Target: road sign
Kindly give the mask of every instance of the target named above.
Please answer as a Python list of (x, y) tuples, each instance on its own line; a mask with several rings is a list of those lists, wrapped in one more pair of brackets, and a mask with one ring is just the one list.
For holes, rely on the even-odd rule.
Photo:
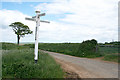
[(36, 18), (36, 16), (31, 17), (34, 18)]
[(50, 23), (51, 22), (47, 21), (40, 20), (40, 22)]
[(45, 13), (41, 13), (43, 14), (39, 14), (38, 16), (45, 16)]
[(32, 18), (24, 18), (27, 20), (36, 21), (36, 19)]
[(35, 53), (34, 51), (35, 57), (34, 58), (36, 64), (38, 60), (38, 42), (39, 30), (40, 22), (51, 23), (49, 21), (45, 21), (41, 20), (40, 19), (41, 16), (45, 16), (45, 13), (40, 14), (40, 11), (36, 11), (36, 16), (34, 16), (31, 18), (24, 18), (27, 19), (25, 20), (36, 21), (35, 35)]

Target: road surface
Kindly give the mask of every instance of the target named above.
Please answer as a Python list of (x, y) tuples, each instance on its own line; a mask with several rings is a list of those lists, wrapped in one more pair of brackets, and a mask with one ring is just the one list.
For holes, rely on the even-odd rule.
[(80, 77), (85, 78), (118, 78), (118, 64), (116, 63), (107, 62), (98, 60), (90, 59), (86, 58), (82, 58), (71, 56), (58, 53), (53, 52), (43, 51), (43, 52), (47, 53), (58, 60), (58, 62), (62, 63), (68, 66), (68, 69), (69, 67), (72, 71), (73, 70), (78, 74), (79, 74)]

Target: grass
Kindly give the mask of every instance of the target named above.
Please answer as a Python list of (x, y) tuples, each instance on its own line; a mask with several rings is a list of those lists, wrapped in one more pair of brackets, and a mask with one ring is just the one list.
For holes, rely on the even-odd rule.
[(99, 50), (101, 54), (107, 54), (118, 53), (118, 47), (99, 47)]
[(103, 60), (115, 62), (118, 62), (118, 54), (106, 54), (103, 59)]
[[(57, 64), (52, 57), (47, 54), (48, 53), (39, 52), (39, 59), (37, 64), (34, 63), (34, 48), (34, 44), (27, 44), (24, 46), (19, 46), (15, 44), (11, 43), (2, 43), (2, 74), (2, 78), (63, 78), (64, 74), (63, 70), (59, 67), (61, 66)], [(39, 49), (50, 51), (57, 52), (64, 54), (75, 56), (77, 55), (78, 56), (79, 51), (79, 47), (80, 43), (40, 43), (39, 45)], [(118, 62), (118, 55), (116, 53), (118, 52), (118, 48), (108, 47), (99, 47), (99, 49), (98, 49), (104, 58), (103, 60), (111, 61), (116, 62)], [(100, 57), (99, 54), (92, 54), (90, 52), (88, 57), (92, 58), (97, 56)], [(83, 53), (86, 55), (88, 55), (88, 54)], [(86, 57), (87, 56), (82, 56), (82, 57)]]
[(2, 51), (1, 53), (2, 48), (2, 44), (0, 42), (0, 80), (2, 80)]
[[(56, 52), (69, 55), (81, 57), (93, 58), (98, 57), (104, 57), (104, 59), (102, 60), (117, 62), (118, 59), (116, 53), (118, 53), (118, 47), (98, 47), (98, 53), (89, 53), (89, 50), (86, 51), (88, 51), (86, 54), (85, 52), (83, 57), (83, 52), (82, 54), (79, 47), (81, 44), (82, 43), (39, 43), (39, 49), (45, 50), (48, 51)], [(34, 48), (34, 44), (27, 44), (24, 46), (30, 46), (28, 47)]]
[[(24, 46), (21, 46), (15, 47), (16, 46), (18, 45), (14, 44), (5, 44), (4, 42), (3, 46), (8, 45), (5, 47), (3, 47), (4, 51), (3, 49), (2, 56), (2, 78), (63, 78), (64, 73), (62, 69), (61, 70), (60, 65), (57, 64), (52, 57), (47, 54), (48, 53), (39, 52), (39, 59), (37, 64), (34, 63), (34, 49), (29, 48)], [(12, 46), (13, 47), (14, 47), (14, 50), (13, 50)], [(7, 47), (11, 47), (12, 48), (9, 48)]]
[(10, 50), (21, 49), (28, 48), (30, 47), (24, 46), (20, 46), (16, 44), (12, 43), (6, 43), (5, 42), (1, 43), (2, 45), (2, 50)]
[(119, 58), (118, 52), (119, 54), (118, 49), (118, 47), (99, 47), (99, 49), (100, 53), (104, 56), (103, 60), (108, 61), (114, 62), (118, 62), (118, 56)]
[[(101, 54), (91, 51), (91, 49), (89, 50), (85, 49), (87, 50), (85, 52), (81, 51), (81, 49), (80, 48), (82, 47), (80, 47), (81, 43), (39, 43), (39, 49), (45, 50), (48, 51), (56, 52), (68, 55), (76, 56), (81, 57), (85, 57), (89, 58), (100, 57), (101, 55)], [(34, 44), (27, 44), (24, 46), (31, 46), (29, 47), (34, 48)]]

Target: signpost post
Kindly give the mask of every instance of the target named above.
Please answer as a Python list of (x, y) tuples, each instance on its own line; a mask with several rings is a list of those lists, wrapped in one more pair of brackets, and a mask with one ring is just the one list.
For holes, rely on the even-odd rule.
[(45, 13), (41, 13), (40, 15), (40, 11), (36, 11), (36, 16), (34, 16), (31, 18), (24, 18), (27, 20), (35, 21), (36, 22), (35, 35), (35, 53), (34, 51), (35, 57), (34, 58), (36, 64), (38, 60), (38, 42), (39, 30), (40, 22), (51, 23), (49, 21), (45, 21), (41, 20), (40, 19), (41, 16), (45, 16)]

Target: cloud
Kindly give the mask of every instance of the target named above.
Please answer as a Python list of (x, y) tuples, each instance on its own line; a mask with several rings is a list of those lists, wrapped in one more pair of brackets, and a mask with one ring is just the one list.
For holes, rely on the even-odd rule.
[[(16, 36), (13, 31), (9, 26), (10, 24), (16, 22), (20, 22), (24, 23), (24, 24), (29, 26), (32, 31), (34, 31), (35, 26), (35, 22), (30, 21), (26, 21), (25, 18), (25, 17), (29, 17), (29, 16), (22, 13), (18, 11), (14, 10), (0, 10), (0, 23), (1, 21), (0, 26), (0, 30), (2, 34), (1, 37), (2, 35), (2, 41), (11, 41), (15, 42), (16, 38)], [(31, 38), (30, 41), (35, 40)], [(32, 35), (30, 35), (25, 38), (28, 38), (30, 36)], [(33, 35), (32, 36), (33, 38)]]
[[(44, 3), (36, 6), (35, 8), (36, 10), (39, 9), (42, 11), (47, 13), (48, 14), (61, 14), (62, 13), (63, 14), (70, 11), (70, 7), (67, 7), (68, 3), (64, 2), (59, 2), (61, 3), (55, 2), (53, 3)], [(64, 1), (65, 1), (66, 0), (64, 0)]]
[(8, 28), (8, 26), (12, 23), (16, 21), (20, 21), (24, 22), (21, 20), (24, 20), (24, 17), (28, 15), (25, 15), (18, 11), (6, 10), (0, 10), (0, 18), (1, 16), (0, 23), (1, 21), (0, 25), (3, 25), (1, 26), (0, 27), (1, 28)]
[[(29, 26), (32, 31), (34, 31), (34, 33), (31, 35), (26, 35), (26, 37), (20, 39), (22, 40), (19, 41), (24, 42), (34, 42), (34, 37), (36, 36), (34, 36), (35, 30), (35, 26), (36, 26), (35, 22), (31, 21), (25, 20), (25, 17), (31, 17), (27, 15), (26, 15), (21, 12), (13, 10), (0, 10), (0, 18), (1, 16), (0, 21), (1, 21), (0, 26), (0, 30), (2, 34), (0, 36), (2, 36), (2, 40), (0, 41), (15, 42), (17, 41), (17, 38), (13, 31), (9, 26), (11, 23), (16, 22), (21, 22)], [(66, 28), (64, 24), (53, 21), (52, 20), (50, 24), (42, 23), (40, 24), (39, 31), (39, 41), (42, 42), (61, 42), (65, 39), (62, 38), (67, 35), (65, 35), (67, 29), (69, 28), (67, 26)]]
[[(84, 40), (93, 39), (93, 38), (98, 40), (98, 42), (103, 42), (108, 41), (106, 42), (113, 40), (111, 39), (118, 40), (118, 36), (117, 13), (117, 3), (118, 5), (117, 1), (113, 0), (71, 0), (63, 0), (59, 1), (57, 0), (53, 0), (53, 2), (47, 3), (40, 3), (40, 4), (35, 6), (35, 9), (39, 9), (43, 11), (41, 12), (45, 12), (50, 16), (54, 17), (50, 24), (42, 23), (40, 24), (39, 31), (39, 42), (81, 42)], [(0, 30), (4, 32), (1, 32), (6, 34), (2, 34), (3, 36), (3, 41), (15, 41), (16, 39), (15, 35), (8, 25), (16, 21), (19, 21), (29, 26), (31, 30), (33, 30), (35, 33), (35, 22), (25, 20), (25, 17), (31, 17), (27, 15), (22, 13), (22, 12), (11, 10), (0, 10)], [(24, 38), (21, 39), (21, 41), (27, 42), (34, 41), (34, 34), (32, 35), (28, 35)], [(53, 16), (55, 15), (65, 15), (64, 17), (60, 17), (57, 19)], [(7, 38), (8, 34), (11, 38)]]
[[(66, 40), (71, 40), (72, 42), (73, 38), (77, 41), (82, 41), (82, 40), (94, 38), (99, 40), (100, 42), (107, 41), (111, 41), (113, 39), (118, 40), (118, 15), (118, 0), (75, 0), (64, 0), (60, 2), (57, 1), (59, 0), (56, 0), (52, 3), (40, 3), (39, 5), (35, 6), (35, 9), (40, 9), (42, 11), (48, 13), (46, 14), (57, 15), (65, 15), (65, 17), (57, 19), (60, 21), (59, 24), (62, 23), (66, 23), (62, 26), (67, 27), (69, 27), (67, 31), (66, 29), (66, 33), (62, 34), (65, 36), (63, 37), (67, 36)], [(65, 41), (65, 37), (64, 39)], [(68, 25), (69, 24), (71, 25)]]
[(19, 3), (24, 2), (52, 2), (54, 0), (0, 0), (3, 2), (21, 2)]

